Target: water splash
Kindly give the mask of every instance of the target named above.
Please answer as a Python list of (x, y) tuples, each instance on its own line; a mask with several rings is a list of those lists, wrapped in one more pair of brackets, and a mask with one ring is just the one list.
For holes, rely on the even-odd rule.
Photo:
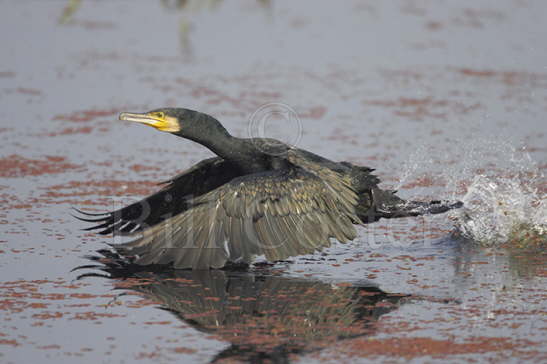
[[(457, 142), (463, 153), (455, 164), (447, 163), (455, 158), (450, 152), (442, 155), (421, 148), (410, 156), (409, 161), (401, 172), (401, 184), (412, 177), (434, 173), (435, 177), (444, 185), (440, 198), (464, 201), (464, 208), (451, 212), (450, 217), (455, 223), (457, 229), (468, 239), (478, 244), (488, 246), (497, 246), (508, 243), (520, 246), (527, 246), (533, 243), (547, 247), (547, 200), (545, 196), (545, 176), (525, 148), (518, 148), (509, 142), (502, 140), (476, 140)], [(432, 163), (431, 154), (436, 156)]]
[[(504, 244), (528, 248), (537, 243), (543, 244), (547, 237), (547, 201), (542, 190), (542, 186), (545, 182), (545, 177), (525, 148), (517, 148), (508, 142), (491, 141), (473, 149), (471, 153), (471, 160), (467, 159), (466, 166), (472, 165), (475, 167), (466, 171), (476, 173), (462, 198), (465, 208), (452, 214), (456, 225), (464, 236), (481, 245), (492, 246), (498, 246)], [(478, 162), (484, 165), (477, 168)], [(486, 147), (489, 153), (483, 153)], [(458, 183), (452, 180), (452, 184)]]
[(405, 183), (406, 183), (414, 177), (425, 174), (423, 170), (429, 170), (433, 167), (434, 161), (430, 156), (431, 152), (424, 145), (420, 145), (413, 151), (403, 163), (399, 177), (397, 178), (398, 182), (394, 187), (394, 190), (398, 190), (402, 188)]
[(464, 236), (482, 245), (493, 246), (509, 243), (526, 247), (532, 243), (543, 240), (547, 237), (547, 199), (541, 196), (536, 188), (517, 179), (487, 177), (483, 175), (477, 175), (474, 179), (463, 199), (465, 208), (452, 214), (457, 226)]

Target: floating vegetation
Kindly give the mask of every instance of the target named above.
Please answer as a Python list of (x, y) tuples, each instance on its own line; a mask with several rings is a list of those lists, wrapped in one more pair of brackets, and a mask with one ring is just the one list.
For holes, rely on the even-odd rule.
[(70, 22), (75, 12), (80, 8), (81, 4), (81, 0), (69, 0), (67, 5), (65, 6), (59, 19), (59, 24), (66, 24)]
[[(179, 21), (179, 31), (180, 45), (183, 52), (187, 53), (191, 53), (191, 44), (190, 35), (194, 27), (193, 19), (195, 15), (203, 10), (212, 11), (219, 7), (224, 0), (160, 0), (159, 2), (163, 8), (170, 12), (177, 11), (182, 14)], [(70, 24), (74, 22), (74, 14), (80, 9), (82, 4), (82, 0), (68, 0), (59, 18), (58, 23), (62, 25)], [(271, 0), (256, 0), (257, 4), (262, 8), (268, 10), (271, 6)]]

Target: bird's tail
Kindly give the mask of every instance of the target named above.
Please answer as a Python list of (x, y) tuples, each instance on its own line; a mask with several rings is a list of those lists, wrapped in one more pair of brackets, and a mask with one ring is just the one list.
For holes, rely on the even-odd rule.
[(463, 203), (459, 201), (445, 201), (441, 200), (425, 201), (409, 201), (402, 199), (396, 195), (396, 191), (382, 190), (378, 188), (374, 188), (371, 193), (372, 206), (363, 213), (360, 214), (363, 221), (368, 222), (373, 222), (383, 218), (393, 218), (408, 217), (443, 213), (453, 209), (462, 207)]

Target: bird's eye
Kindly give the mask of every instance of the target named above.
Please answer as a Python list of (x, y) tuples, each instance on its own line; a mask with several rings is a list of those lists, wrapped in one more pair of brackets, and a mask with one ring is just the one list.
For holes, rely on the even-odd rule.
[(161, 119), (164, 119), (165, 115), (163, 112), (157, 112), (156, 114), (156, 118), (157, 117)]

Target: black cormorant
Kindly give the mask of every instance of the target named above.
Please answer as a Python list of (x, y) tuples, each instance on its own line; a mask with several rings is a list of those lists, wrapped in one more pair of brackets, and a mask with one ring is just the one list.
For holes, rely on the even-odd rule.
[(142, 123), (196, 142), (210, 149), (218, 156), (202, 161), (167, 182), (160, 191), (140, 201), (113, 212), (102, 214), (87, 214), (95, 217), (83, 220), (99, 224), (87, 230), (101, 229), (100, 234), (128, 235), (135, 238), (127, 243), (113, 245), (123, 255), (132, 257), (137, 264), (171, 264), (176, 268), (206, 269), (223, 267), (228, 263), (250, 264), (254, 256), (264, 255), (268, 261), (278, 261), (293, 256), (312, 253), (329, 246), (333, 237), (343, 243), (357, 237), (354, 225), (376, 221), (381, 218), (402, 217), (444, 212), (462, 205), (458, 203), (406, 201), (396, 196), (394, 191), (383, 190), (378, 187), (379, 179), (372, 173), (373, 169), (354, 165), (348, 162), (334, 162), (304, 150), (291, 147), (277, 140), (264, 138), (238, 138), (231, 135), (215, 118), (200, 112), (179, 108), (164, 108), (145, 113), (121, 113), (119, 119)]

